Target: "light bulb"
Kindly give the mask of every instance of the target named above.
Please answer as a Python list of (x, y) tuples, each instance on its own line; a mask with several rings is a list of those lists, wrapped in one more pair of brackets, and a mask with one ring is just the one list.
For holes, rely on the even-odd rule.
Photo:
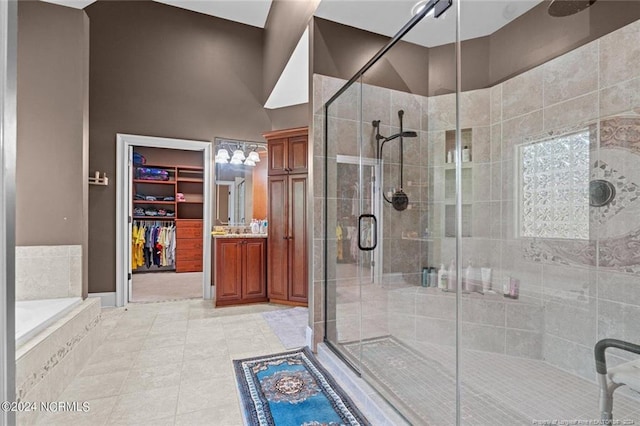
[(247, 158), (251, 160), (252, 162), (257, 163), (255, 162), (260, 162), (260, 159), (258, 153), (255, 151), (251, 151), (253, 152), (250, 152)]
[(233, 157), (231, 158), (237, 158), (241, 161), (245, 160), (245, 156), (242, 150), (238, 149), (236, 149), (233, 154)]

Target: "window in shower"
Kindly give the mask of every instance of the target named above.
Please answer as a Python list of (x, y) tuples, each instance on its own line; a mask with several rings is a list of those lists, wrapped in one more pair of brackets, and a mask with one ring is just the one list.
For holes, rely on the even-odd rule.
[(589, 151), (590, 131), (585, 130), (524, 145), (519, 148), (520, 167), (519, 222), (519, 235), (524, 237), (575, 239), (589, 239)]

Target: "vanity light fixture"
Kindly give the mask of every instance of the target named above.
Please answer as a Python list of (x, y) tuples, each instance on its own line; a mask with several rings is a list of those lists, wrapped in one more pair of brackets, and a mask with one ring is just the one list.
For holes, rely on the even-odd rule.
[(218, 150), (214, 160), (216, 163), (223, 164), (243, 165), (250, 167), (255, 167), (257, 163), (261, 161), (258, 152), (261, 150), (266, 151), (267, 149), (266, 145), (261, 143), (242, 141), (227, 139), (226, 140), (215, 138), (218, 145)]

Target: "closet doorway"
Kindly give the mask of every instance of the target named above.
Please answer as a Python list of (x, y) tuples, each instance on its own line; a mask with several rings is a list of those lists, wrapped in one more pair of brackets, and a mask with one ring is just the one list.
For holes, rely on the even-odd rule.
[(118, 175), (117, 180), (117, 230), (117, 271), (116, 300), (117, 306), (123, 306), (130, 302), (154, 302), (196, 298), (210, 299), (212, 294), (210, 283), (210, 238), (207, 230), (211, 229), (210, 186), (211, 144), (206, 142), (117, 134)]

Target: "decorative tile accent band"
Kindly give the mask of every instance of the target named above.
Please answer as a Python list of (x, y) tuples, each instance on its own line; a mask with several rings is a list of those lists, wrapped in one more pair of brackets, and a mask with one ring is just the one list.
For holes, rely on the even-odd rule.
[(613, 148), (626, 148), (636, 153), (640, 154), (640, 117), (626, 117), (621, 116), (601, 121), (601, 130), (600, 143), (602, 148), (608, 147)]
[(67, 341), (64, 345), (59, 347), (47, 360), (45, 364), (36, 371), (30, 374), (24, 382), (17, 386), (16, 393), (16, 398), (19, 403), (33, 388), (45, 378), (53, 368), (57, 366), (101, 321), (101, 314), (97, 314), (89, 323), (85, 325), (82, 331)]

